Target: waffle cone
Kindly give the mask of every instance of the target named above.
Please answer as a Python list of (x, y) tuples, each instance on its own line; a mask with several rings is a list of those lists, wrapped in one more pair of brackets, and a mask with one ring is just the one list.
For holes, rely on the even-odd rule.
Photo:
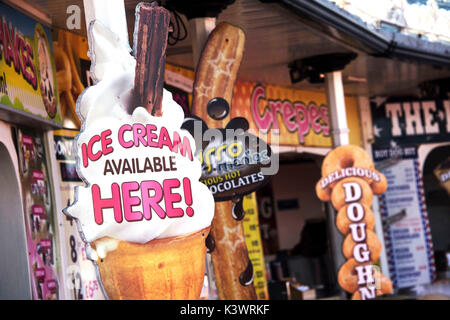
[(118, 300), (194, 300), (199, 299), (204, 280), (206, 247), (205, 240), (209, 232), (209, 227), (197, 232), (186, 235), (153, 240), (143, 244), (120, 241), (116, 249), (108, 253), (104, 259), (97, 261), (101, 281), (109, 299)]

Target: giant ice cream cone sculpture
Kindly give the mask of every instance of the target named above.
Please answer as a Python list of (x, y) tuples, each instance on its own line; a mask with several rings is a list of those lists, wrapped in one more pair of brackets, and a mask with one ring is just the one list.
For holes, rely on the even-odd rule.
[[(76, 140), (77, 172), (87, 185), (75, 188), (75, 202), (63, 212), (77, 219), (79, 231), (84, 241), (89, 244), (88, 256), (95, 262), (104, 293), (109, 299), (199, 299), (204, 278), (206, 248), (205, 243), (214, 213), (214, 200), (207, 187), (200, 182), (201, 169), (200, 162), (194, 157), (195, 145), (193, 138), (187, 131), (181, 129), (184, 117), (181, 107), (172, 100), (170, 93), (163, 91), (164, 68), (169, 16), (167, 11), (153, 4), (140, 3), (137, 8), (134, 57), (129, 52), (129, 47), (123, 36), (127, 32), (117, 32), (117, 26), (111, 29), (105, 21), (115, 23), (118, 19), (102, 19), (90, 21), (88, 30), (89, 52), (92, 61), (91, 72), (96, 84), (86, 89), (77, 101), (77, 112), (82, 122), (82, 129)], [(124, 15), (123, 0), (101, 1), (89, 1), (97, 10), (106, 5), (113, 14), (113, 5), (120, 4)]]
[[(175, 300), (194, 300), (199, 298), (204, 280), (206, 246), (205, 239), (209, 232), (209, 228), (204, 229), (187, 235), (153, 240), (145, 244), (139, 244), (128, 242), (120, 241), (117, 248), (104, 259), (97, 260), (102, 283), (110, 299), (119, 299), (148, 300), (154, 299)], [(109, 239), (99, 239), (104, 241)]]

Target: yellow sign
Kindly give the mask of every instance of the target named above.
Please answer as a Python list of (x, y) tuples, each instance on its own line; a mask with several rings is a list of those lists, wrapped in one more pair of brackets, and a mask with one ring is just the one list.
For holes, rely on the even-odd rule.
[(255, 193), (247, 195), (243, 197), (243, 207), (245, 214), (243, 225), (246, 246), (247, 246), (249, 257), (253, 265), (254, 277), (254, 285), (258, 301), (259, 300), (268, 300), (268, 289), (266, 277), (264, 258), (259, 225), (257, 203)]
[[(311, 147), (332, 147), (331, 132), (331, 123), (325, 92), (307, 91), (260, 84), (249, 82), (236, 82), (233, 93), (231, 113), (232, 117), (244, 117), (249, 121), (251, 129), (256, 130), (260, 136), (267, 134), (266, 142), (273, 143), (270, 135), (276, 135), (280, 145), (301, 145)], [(347, 119), (350, 131), (350, 144), (360, 145), (360, 130), (356, 102), (353, 97), (345, 97), (345, 101), (347, 113)]]
[[(302, 145), (308, 147), (332, 147), (330, 117), (328, 110), (325, 92), (294, 89), (250, 82), (237, 81), (233, 89), (233, 97), (231, 105), (231, 117), (244, 117), (249, 121), (251, 129), (255, 130), (265, 141), (271, 143), (270, 134), (276, 134), (279, 145)], [(361, 145), (359, 118), (356, 101), (353, 97), (345, 96), (345, 102), (348, 121), (350, 144)], [(186, 78), (193, 80), (195, 74), (191, 70), (166, 64), (166, 70), (177, 73)], [(190, 106), (192, 102), (192, 93), (188, 93)]]
[(0, 81), (0, 104), (61, 123), (61, 118), (59, 108), (59, 100), (56, 79), (56, 74), (50, 28), (43, 26), (32, 19), (5, 4), (0, 3), (1, 22), (0, 27)]

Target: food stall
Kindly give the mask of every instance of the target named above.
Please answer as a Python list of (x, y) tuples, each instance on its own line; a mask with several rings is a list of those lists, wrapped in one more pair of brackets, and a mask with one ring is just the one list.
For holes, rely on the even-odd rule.
[[(254, 0), (182, 2), (184, 1), (158, 1), (171, 13), (164, 83), (187, 117), (194, 115), (204, 119), (211, 128), (224, 128), (234, 119), (245, 118), (248, 123), (247, 131), (267, 142), (276, 158), (277, 168), (266, 183), (236, 202), (226, 201), (222, 206), (242, 204), (243, 218), (230, 245), (249, 257), (250, 265), (244, 260), (236, 277), (250, 272), (249, 280), (236, 284), (249, 292), (241, 296), (256, 299), (345, 299), (350, 297), (337, 284), (338, 270), (345, 260), (341, 248), (344, 239), (335, 226), (335, 211), (331, 205), (320, 201), (313, 192), (321, 174), (321, 163), (331, 148), (347, 144), (360, 146), (370, 154), (377, 169), (387, 177), (390, 186), (385, 194), (374, 197), (375, 231), (383, 247), (376, 264), (393, 282), (395, 295), (422, 295), (430, 290), (427, 286), (440, 279), (448, 279), (450, 241), (448, 235), (448, 176), (450, 107), (447, 80), (450, 75), (449, 36), (441, 32), (448, 23), (448, 8), (438, 0), (428, 4), (407, 1), (399, 8), (386, 0), (386, 11), (369, 16), (370, 8), (358, 6), (357, 1), (299, 0), (262, 1)], [(17, 213), (12, 217), (1, 217), (6, 239), (14, 234), (22, 254), (15, 254), (9, 265), (0, 267), (14, 279), (12, 270), (20, 270), (21, 292), (0, 292), (4, 297), (17, 296), (36, 299), (104, 299), (104, 294), (74, 220), (61, 212), (74, 201), (73, 187), (83, 184), (77, 174), (73, 143), (81, 125), (75, 104), (83, 89), (92, 85), (87, 35), (90, 18), (85, 13), (90, 1), (35, 1), (27, 2), (10, 0), (0, 4), (2, 18), (1, 103), (2, 146), (6, 176), (5, 199), (16, 199), (7, 207)], [(238, 27), (245, 35), (242, 60), (234, 72), (225, 57), (211, 63), (202, 59), (202, 52), (212, 31), (223, 22)], [(199, 99), (210, 94), (208, 85), (201, 87), (199, 65), (223, 64), (225, 69), (213, 69), (212, 81), (236, 72), (227, 100), (229, 107), (225, 120), (208, 122), (207, 102)], [(217, 273), (218, 254), (208, 247), (202, 299), (233, 299), (219, 278), (230, 279)], [(125, 0), (125, 20), (117, 22), (117, 35), (133, 39), (136, 1)], [(418, 5), (438, 17), (440, 29), (427, 24), (414, 25)], [(19, 53), (15, 53), (13, 43), (20, 43)], [(7, 254), (13, 249), (5, 246), (0, 249)]]

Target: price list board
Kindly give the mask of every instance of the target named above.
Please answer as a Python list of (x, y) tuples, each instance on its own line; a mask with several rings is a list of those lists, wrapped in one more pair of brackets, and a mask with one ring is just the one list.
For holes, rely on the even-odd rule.
[[(63, 214), (61, 210), (58, 210), (59, 217), (59, 224), (62, 228), (63, 235), (61, 238), (62, 243), (61, 245), (65, 259), (64, 273), (66, 286), (66, 298), (74, 300), (102, 300), (104, 297), (97, 279), (95, 268), (91, 260), (87, 259), (86, 248), (86, 244), (82, 241), (77, 228), (77, 221)], [(55, 186), (59, 189), (61, 209), (72, 203), (74, 195), (74, 187), (83, 184), (82, 180), (78, 176), (76, 170), (76, 163), (73, 145), (75, 137), (78, 132), (70, 130), (58, 130), (53, 132), (53, 145), (54, 159), (56, 159), (55, 166), (57, 172), (55, 175)]]
[[(374, 151), (375, 160), (387, 160), (390, 154), (397, 153), (398, 160), (383, 168), (379, 168), (388, 180), (388, 189), (386, 193), (379, 196), (380, 204), (380, 212), (384, 225), (384, 233), (390, 276), (396, 288), (404, 288), (432, 282), (435, 275), (435, 268), (431, 235), (424, 195), (422, 176), (416, 154), (415, 148), (397, 148), (397, 150)], [(383, 165), (379, 161), (377, 165)]]

